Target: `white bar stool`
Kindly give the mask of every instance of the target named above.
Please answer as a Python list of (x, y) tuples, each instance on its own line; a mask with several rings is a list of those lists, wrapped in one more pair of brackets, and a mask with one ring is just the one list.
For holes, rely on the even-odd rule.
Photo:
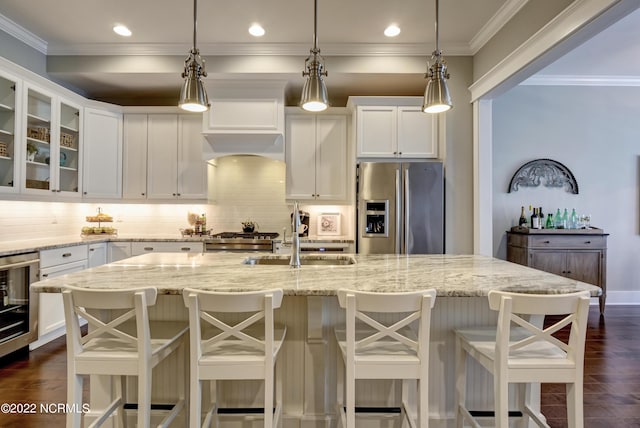
[[(125, 376), (137, 376), (138, 396), (137, 428), (150, 427), (152, 369), (178, 348), (178, 366), (184, 368), (187, 326), (185, 322), (149, 321), (147, 306), (155, 305), (157, 294), (156, 288), (144, 288), (123, 290), (83, 289), (69, 286), (62, 290), (67, 330), (67, 403), (76, 404), (78, 409), (82, 404), (83, 375), (102, 375), (119, 377), (120, 382), (114, 383), (117, 396), (91, 427), (100, 426), (116, 411), (116, 426), (125, 427), (124, 403), (126, 388)], [(167, 427), (184, 407), (186, 383), (178, 381), (179, 399), (158, 427)], [(81, 412), (67, 413), (67, 428), (81, 428)], [(88, 333), (83, 336), (79, 324), (79, 316), (87, 320), (89, 326)], [(100, 310), (100, 317), (105, 317), (106, 321), (95, 316), (96, 310)]]
[[(355, 383), (357, 379), (402, 379), (402, 402), (401, 413), (412, 428), (418, 427), (427, 428), (429, 423), (428, 417), (429, 403), (428, 397), (429, 345), (431, 312), (436, 298), (436, 291), (432, 289), (415, 292), (389, 293), (379, 293), (361, 292), (343, 289), (338, 291), (339, 306), (346, 309), (346, 329), (334, 329), (340, 353), (338, 364), (338, 411), (342, 427), (355, 428)], [(418, 412), (409, 408), (409, 385), (407, 380), (416, 379), (419, 395)], [(380, 321), (380, 315), (399, 314), (402, 319), (390, 322)], [(346, 403), (344, 403), (344, 391), (346, 391)]]
[[(493, 290), (488, 295), (490, 308), (499, 312), (497, 327), (456, 330), (456, 389), (457, 427), (461, 428), (466, 421), (477, 427), (481, 427), (465, 404), (466, 386), (466, 369), (467, 355), (475, 359), (494, 376), (494, 405), (495, 427), (507, 428), (509, 420), (508, 383), (518, 384), (518, 406), (523, 415), (519, 422), (521, 427), (529, 427), (529, 418), (539, 426), (548, 427), (543, 415), (531, 407), (531, 383), (566, 383), (568, 426), (572, 428), (583, 428), (583, 364), (589, 301), (588, 291), (567, 294), (543, 295), (512, 293)], [(542, 327), (544, 315), (565, 315), (561, 320), (545, 328)], [(566, 342), (552, 336), (564, 327), (569, 327), (569, 338)]]
[[(218, 380), (264, 380), (264, 428), (279, 426), (282, 410), (282, 382), (281, 373), (276, 364), (278, 353), (286, 335), (286, 327), (274, 324), (274, 310), (280, 307), (282, 301), (283, 293), (281, 289), (276, 289), (253, 292), (218, 292), (198, 290), (186, 288), (183, 292), (184, 301), (189, 310), (190, 338), (190, 428), (201, 427), (201, 395), (203, 381), (210, 381), (212, 407), (206, 413), (203, 426), (208, 427), (212, 421), (218, 426), (218, 404), (216, 394), (216, 384)], [(233, 313), (242, 319), (230, 325), (221, 318), (224, 313)], [(274, 408), (274, 384), (275, 386), (275, 411)]]

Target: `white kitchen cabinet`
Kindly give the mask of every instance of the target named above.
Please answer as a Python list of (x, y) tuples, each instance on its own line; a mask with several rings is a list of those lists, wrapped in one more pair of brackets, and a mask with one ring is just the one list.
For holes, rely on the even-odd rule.
[(126, 258), (132, 257), (131, 242), (109, 242), (107, 248), (108, 246), (108, 256), (107, 258), (109, 263), (115, 262), (121, 260), (128, 259)]
[[(40, 279), (42, 280), (84, 270), (88, 267), (88, 253), (86, 244), (72, 246), (40, 251)], [(30, 345), (30, 349), (34, 349), (49, 342), (57, 337), (62, 336), (65, 332), (65, 324), (62, 297), (61, 293), (38, 293), (38, 340), (34, 342)]]
[(83, 196), (84, 197), (92, 198), (113, 199), (120, 198), (122, 194), (122, 114), (90, 108), (85, 108), (84, 140)]
[(126, 114), (124, 121), (124, 176), (123, 198), (128, 199), (153, 199), (170, 200), (181, 199), (190, 200), (207, 199), (207, 174), (206, 163), (203, 159), (202, 119), (200, 115), (190, 114)]
[(90, 268), (100, 266), (107, 263), (107, 242), (101, 243), (94, 243), (88, 244), (88, 267)]
[(348, 175), (347, 119), (345, 115), (319, 115), (302, 114), (298, 115), (288, 115), (286, 119), (286, 199), (325, 201), (346, 201), (348, 194)]
[(21, 191), (27, 194), (52, 195), (61, 195), (67, 197), (81, 197), (80, 189), (82, 185), (82, 128), (83, 124), (82, 120), (83, 108), (79, 105), (61, 98), (49, 91), (24, 83), (23, 100), (23, 116), (24, 144), (20, 150), (25, 150), (24, 156)]
[(157, 241), (140, 241), (131, 243), (131, 250), (132, 256), (156, 252), (171, 252), (194, 253), (202, 253), (204, 250), (204, 244), (201, 242), (179, 242)]
[(125, 114), (123, 120), (123, 199), (146, 199), (147, 189), (147, 151), (148, 129), (148, 119), (147, 114)]
[(438, 140), (437, 135), (439, 115), (424, 114), (421, 109), (421, 98), (417, 97), (351, 97), (348, 104), (355, 110), (357, 158), (438, 158)]
[(178, 116), (178, 146), (177, 153), (178, 165), (176, 182), (178, 195), (184, 199), (207, 199), (207, 164), (203, 157), (203, 144), (205, 144), (205, 140), (202, 134), (202, 116), (199, 114), (182, 114)]
[(21, 92), (21, 81), (16, 77), (0, 71), (0, 192), (5, 193), (17, 193), (19, 189), (20, 146), (21, 147), (19, 134), (15, 133), (19, 130), (19, 116), (17, 106), (18, 106)]

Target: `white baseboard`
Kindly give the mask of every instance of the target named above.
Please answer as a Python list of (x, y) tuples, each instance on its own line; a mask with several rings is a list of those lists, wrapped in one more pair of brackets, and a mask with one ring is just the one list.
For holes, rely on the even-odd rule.
[[(607, 291), (606, 306), (613, 305), (640, 305), (640, 291)], [(592, 304), (597, 304), (597, 299), (595, 299)]]

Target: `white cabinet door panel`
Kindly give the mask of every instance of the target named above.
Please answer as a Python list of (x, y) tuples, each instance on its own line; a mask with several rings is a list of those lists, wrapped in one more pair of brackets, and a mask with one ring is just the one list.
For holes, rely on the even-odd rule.
[(345, 116), (317, 116), (316, 122), (316, 198), (324, 200), (347, 200), (347, 151), (346, 128), (347, 124)]
[(124, 136), (123, 171), (123, 199), (146, 199), (147, 187), (147, 153), (148, 123), (146, 114), (127, 114), (124, 118), (123, 132)]
[(316, 181), (315, 168), (316, 136), (315, 119), (312, 115), (289, 116), (286, 121), (286, 135), (287, 141), (285, 149), (287, 174), (286, 179), (286, 189), (287, 197), (291, 199), (314, 199), (316, 193), (315, 188)]
[(148, 117), (148, 145), (147, 150), (148, 156), (147, 181), (148, 199), (171, 199), (177, 197), (177, 173), (178, 167), (176, 159), (177, 155), (178, 135), (178, 124), (177, 115), (165, 114), (150, 114)]
[(203, 158), (203, 146), (206, 142), (202, 134), (202, 119), (201, 115), (179, 115), (178, 121), (179, 127), (179, 138), (177, 190), (181, 198), (186, 199), (207, 199), (207, 171), (206, 162)]
[(359, 106), (357, 109), (357, 155), (360, 157), (388, 157), (393, 155), (397, 150), (397, 108), (392, 106)]
[(122, 114), (86, 108), (85, 116), (83, 197), (107, 198), (112, 199), (121, 197), (122, 189)]
[(408, 158), (437, 158), (437, 140), (435, 131), (436, 129), (435, 122), (438, 116), (431, 114), (425, 114), (420, 107), (415, 107), (398, 107), (398, 156)]

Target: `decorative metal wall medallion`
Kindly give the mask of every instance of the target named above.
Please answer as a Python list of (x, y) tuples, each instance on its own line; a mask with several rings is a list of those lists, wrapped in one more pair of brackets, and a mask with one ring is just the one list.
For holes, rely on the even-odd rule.
[(560, 188), (564, 187), (566, 191), (574, 194), (578, 194), (578, 184), (572, 172), (564, 165), (556, 161), (549, 159), (537, 159), (526, 163), (519, 168), (513, 176), (510, 182), (508, 191), (509, 193), (517, 191), (520, 186), (529, 187), (538, 187), (542, 182), (545, 187), (556, 188)]

